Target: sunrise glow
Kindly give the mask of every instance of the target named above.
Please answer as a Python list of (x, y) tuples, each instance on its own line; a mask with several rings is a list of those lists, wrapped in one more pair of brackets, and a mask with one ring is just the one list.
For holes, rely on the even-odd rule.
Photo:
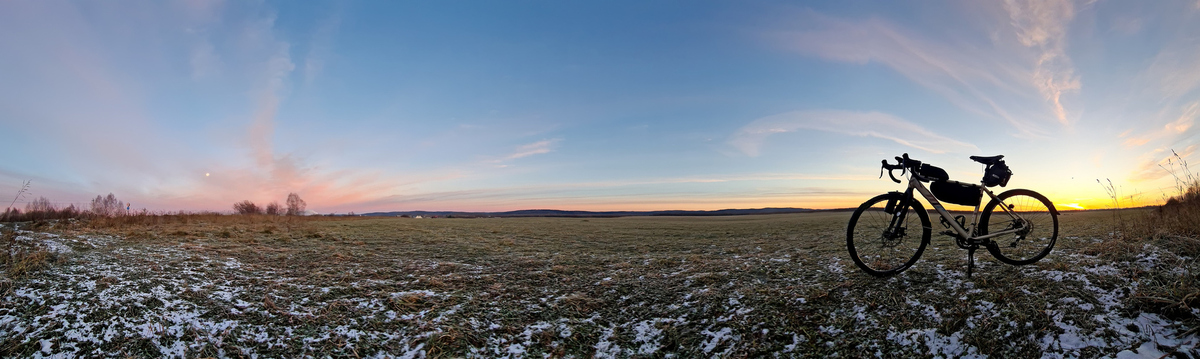
[(499, 211), (540, 208), (572, 210), (702, 210), (773, 207), (850, 208), (877, 194), (903, 188), (879, 176), (879, 162), (904, 153), (947, 170), (953, 179), (979, 182), (983, 168), (967, 156), (1003, 154), (1014, 174), (1007, 188), (1029, 188), (1045, 194), (1065, 209), (1098, 209), (1156, 204), (1177, 193), (1173, 174), (1182, 175), (1181, 159), (1195, 164), (1200, 97), (1200, 9), (1195, 1), (1110, 2), (1106, 1), (756, 2), (637, 3), (589, 2), (254, 2), (206, 0), (199, 1), (109, 2), (8, 1), (0, 4), (0, 126), (10, 150), (0, 155), (0, 195), (13, 195), (30, 179), (33, 193), (59, 203), (82, 203), (107, 192), (151, 210), (229, 210), (236, 201), (272, 202), (297, 192), (320, 213), (419, 210)]
[(1056, 207), (1058, 207), (1058, 209), (1067, 209), (1082, 210), (1087, 209), (1077, 203), (1062, 203), (1060, 204), (1056, 204)]

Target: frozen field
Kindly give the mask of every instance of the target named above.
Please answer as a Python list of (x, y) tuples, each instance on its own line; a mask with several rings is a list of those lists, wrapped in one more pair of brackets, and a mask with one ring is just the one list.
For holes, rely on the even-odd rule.
[(794, 215), (686, 218), (351, 219), (340, 221), (190, 221), (101, 229), (67, 223), (16, 229), (9, 223), (2, 229), (13, 246), (9, 250), (42, 250), (52, 253), (50, 266), (25, 275), (0, 278), (0, 356), (39, 357), (506, 357), (895, 357), (932, 355), (946, 357), (1130, 357), (1195, 356), (1199, 310), (1170, 303), (1170, 290), (1195, 290), (1198, 271), (1186, 238), (1135, 242), (1106, 241), (1105, 213), (1064, 214), (1060, 240), (1051, 256), (1032, 266), (1016, 267), (1001, 264), (981, 250), (974, 278), (965, 278), (965, 252), (937, 234), (920, 263), (900, 276), (880, 280), (861, 273), (846, 256), (844, 230), (848, 212)]

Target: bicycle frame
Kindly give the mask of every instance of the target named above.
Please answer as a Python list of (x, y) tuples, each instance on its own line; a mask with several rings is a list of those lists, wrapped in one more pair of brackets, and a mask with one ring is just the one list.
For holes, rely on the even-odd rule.
[[(928, 215), (929, 210), (913, 193), (920, 193), (937, 214), (942, 225), (952, 230), (939, 231), (939, 234), (953, 237), (957, 246), (968, 251), (967, 278), (973, 273), (975, 252), (982, 247), (1003, 263), (1015, 265), (1027, 265), (1042, 259), (1050, 252), (1058, 236), (1058, 213), (1053, 204), (1042, 194), (1026, 189), (1010, 189), (998, 194), (988, 188), (988, 184), (1003, 186), (1012, 173), (1003, 164), (1002, 155), (989, 157), (971, 156), (972, 160), (988, 166), (983, 179), (977, 184), (950, 180), (945, 170), (910, 158), (906, 154), (895, 157), (897, 164), (889, 164), (887, 160), (881, 161), (880, 178), (886, 170), (889, 178), (897, 184), (902, 184), (905, 177), (909, 182), (905, 191), (893, 191), (873, 197), (860, 205), (851, 216), (847, 228), (847, 248), (855, 264), (868, 273), (877, 276), (893, 275), (907, 269), (915, 263), (929, 243), (933, 228)], [(933, 188), (950, 202), (973, 204), (971, 223), (967, 223), (965, 216), (952, 214), (934, 194)], [(914, 213), (920, 217), (920, 227), (913, 227), (908, 221)], [(878, 214), (862, 217), (869, 211), (878, 211), (880, 203), (884, 205), (882, 217)], [(910, 228), (919, 232), (920, 243), (910, 242), (917, 238), (918, 233), (909, 233)], [(941, 184), (946, 184), (946, 194), (941, 193)], [(894, 170), (900, 170), (901, 178), (895, 175)], [(898, 247), (902, 243), (909, 243), (903, 248)], [(989, 200), (985, 205), (980, 199)], [(1003, 211), (995, 210), (998, 205)]]
[[(914, 189), (924, 197), (936, 211), (940, 217), (946, 221), (959, 237), (965, 239), (970, 243), (1018, 232), (1021, 229), (1009, 229), (979, 236), (975, 236), (980, 212), (980, 206), (985, 202), (981, 201), (974, 206), (969, 230), (958, 223), (950, 213), (920, 180), (910, 175), (908, 187), (903, 198), (907, 200), (915, 200), (911, 193)], [(1014, 212), (990, 190), (985, 186), (980, 185), (981, 196), (984, 192), (993, 200), (999, 202), (998, 206), (1014, 219), (1025, 220), (1020, 215)], [(947, 180), (954, 184), (971, 185), (963, 182)], [(901, 218), (905, 215), (896, 216)]]

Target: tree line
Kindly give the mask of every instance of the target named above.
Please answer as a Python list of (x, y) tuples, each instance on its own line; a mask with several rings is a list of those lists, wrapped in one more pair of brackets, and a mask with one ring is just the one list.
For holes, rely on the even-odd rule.
[(112, 217), (116, 216), (127, 215), (129, 210), (128, 204), (118, 199), (111, 193), (106, 196), (99, 195), (90, 202), (90, 206), (83, 208), (77, 207), (73, 204), (63, 207), (57, 206), (46, 197), (42, 196), (27, 202), (23, 211), (13, 206), (17, 200), (23, 198), (28, 188), (26, 184), (0, 216), (0, 220), (11, 221), (76, 218), (87, 216)]
[[(88, 206), (83, 208), (70, 204), (64, 207), (56, 205), (43, 195), (26, 203), (23, 211), (15, 207), (16, 203), (28, 195), (29, 182), (25, 181), (22, 186), (7, 208), (0, 212), (0, 221), (26, 221), (94, 217), (113, 217), (131, 215), (129, 204), (118, 199), (114, 194), (110, 193), (106, 196), (97, 195)], [(281, 205), (277, 202), (272, 202), (265, 207), (261, 207), (248, 200), (233, 204), (235, 214), (256, 214), (296, 216), (305, 214), (307, 203), (296, 193), (289, 193), (286, 200), (286, 207)], [(144, 215), (150, 214), (143, 209), (140, 214)]]

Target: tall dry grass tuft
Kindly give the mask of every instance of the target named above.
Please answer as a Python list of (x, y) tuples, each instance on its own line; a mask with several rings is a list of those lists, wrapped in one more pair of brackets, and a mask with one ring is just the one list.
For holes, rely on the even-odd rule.
[(7, 295), (7, 290), (11, 288), (9, 280), (26, 276), (48, 267), (59, 260), (59, 256), (46, 250), (34, 248), (18, 243), (16, 232), (9, 230), (0, 230), (0, 251), (0, 270), (4, 271), (4, 276), (0, 276), (0, 296)]
[[(1186, 161), (1172, 150), (1173, 157), (1168, 159), (1168, 166), (1162, 166), (1176, 181), (1176, 194), (1168, 197), (1163, 205), (1140, 212), (1134, 212), (1118, 221), (1123, 235), (1107, 242), (1098, 244), (1103, 249), (1098, 249), (1099, 254), (1112, 258), (1132, 260), (1131, 256), (1152, 245), (1178, 255), (1180, 260), (1163, 263), (1163, 270), (1149, 270), (1134, 275), (1143, 279), (1133, 295), (1134, 305), (1148, 312), (1159, 313), (1175, 319), (1183, 320), (1190, 328), (1189, 333), (1200, 331), (1200, 319), (1195, 316), (1191, 308), (1200, 308), (1200, 268), (1190, 258), (1200, 257), (1200, 177), (1190, 170)], [(1105, 187), (1116, 204), (1117, 198), (1111, 187)]]
[(1135, 226), (1140, 229), (1139, 235), (1150, 238), (1160, 238), (1168, 236), (1178, 236), (1194, 238), (1200, 237), (1200, 176), (1190, 170), (1187, 161), (1172, 150), (1173, 158), (1168, 159), (1168, 166), (1160, 166), (1170, 174), (1175, 180), (1176, 194), (1168, 198), (1165, 203), (1157, 208)]

